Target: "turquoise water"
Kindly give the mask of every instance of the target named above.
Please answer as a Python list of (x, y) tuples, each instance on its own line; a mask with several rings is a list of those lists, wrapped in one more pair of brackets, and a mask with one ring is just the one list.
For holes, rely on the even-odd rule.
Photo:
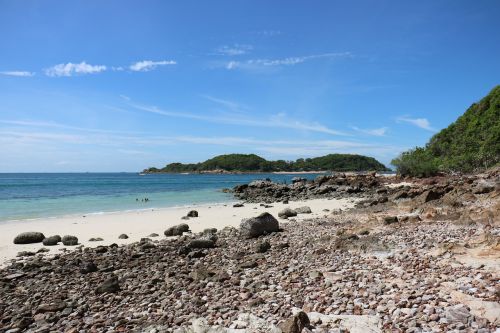
[[(69, 215), (81, 215), (97, 213), (170, 207), (209, 203), (220, 203), (234, 200), (232, 194), (222, 192), (222, 188), (231, 188), (238, 184), (244, 184), (256, 179), (270, 178), (274, 181), (290, 183), (292, 178), (297, 175), (283, 174), (232, 174), (228, 175), (172, 174), (155, 174), (142, 176), (136, 173), (56, 173), (32, 174), (22, 173), (0, 174), (0, 221), (53, 217)], [(317, 176), (313, 174), (302, 175), (307, 178), (313, 178)], [(144, 198), (149, 198), (148, 202), (140, 201)]]

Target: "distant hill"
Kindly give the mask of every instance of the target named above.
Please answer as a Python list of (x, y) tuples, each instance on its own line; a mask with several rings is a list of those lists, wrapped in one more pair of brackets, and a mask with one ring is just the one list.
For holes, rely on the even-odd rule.
[(276, 160), (278, 161), (268, 161), (261, 157), (254, 154), (229, 154), (227, 155), (220, 155), (200, 163), (191, 164), (171, 163), (160, 169), (156, 168), (145, 169), (143, 172), (148, 173), (156, 173), (160, 172), (169, 173), (218, 171), (224, 172), (273, 172), (286, 171), (290, 172), (297, 171), (383, 171), (389, 170), (374, 158), (359, 155), (345, 154), (332, 154), (320, 157), (303, 159), (303, 158), (292, 161)]
[(403, 175), (422, 176), (429, 176), (441, 171), (448, 172), (452, 171), (469, 172), (494, 166), (500, 163), (500, 86), (496, 86), (489, 94), (480, 101), (471, 105), (464, 114), (453, 123), (432, 137), (424, 148), (418, 147), (402, 154), (391, 162), (397, 167), (398, 172)]

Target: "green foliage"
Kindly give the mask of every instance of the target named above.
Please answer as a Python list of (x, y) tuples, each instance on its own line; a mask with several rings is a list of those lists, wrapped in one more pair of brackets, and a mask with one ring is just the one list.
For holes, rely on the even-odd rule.
[(405, 175), (410, 175), (418, 177), (426, 177), (431, 176), (437, 173), (439, 169), (439, 163), (438, 159), (433, 156), (429, 151), (423, 148), (418, 147), (414, 149), (403, 153), (398, 157), (391, 162), (397, 169), (398, 173)]
[(359, 155), (341, 154), (332, 154), (321, 157), (304, 159), (299, 159), (295, 161), (288, 161), (282, 160), (272, 161), (268, 161), (254, 154), (229, 154), (227, 155), (220, 155), (201, 163), (192, 164), (172, 163), (161, 169), (154, 168), (146, 169), (145, 172), (166, 172), (170, 173), (189, 172), (195, 172), (215, 170), (222, 170), (236, 172), (263, 172), (286, 171), (364, 171), (369, 170), (380, 171), (384, 171), (388, 170), (385, 166), (373, 158)]
[(397, 167), (398, 173), (404, 175), (420, 176), (434, 174), (441, 170), (447, 172), (454, 171), (469, 172), (490, 167), (500, 163), (500, 86), (496, 86), (491, 92), (478, 103), (474, 103), (468, 110), (453, 123), (432, 137), (425, 148), (418, 148), (404, 153), (391, 162)]

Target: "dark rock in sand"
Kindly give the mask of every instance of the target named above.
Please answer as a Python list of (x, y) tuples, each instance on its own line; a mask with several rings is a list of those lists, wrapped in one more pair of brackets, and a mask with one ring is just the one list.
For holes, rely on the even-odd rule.
[(197, 217), (199, 216), (197, 211), (195, 210), (191, 210), (191, 212), (190, 210), (186, 216), (189, 217)]
[(156, 233), (151, 233), (151, 234), (147, 236), (149, 237), (156, 237), (160, 236)]
[(124, 234), (122, 234), (117, 238), (122, 239), (128, 239), (129, 238), (128, 235)]
[(113, 275), (102, 283), (96, 290), (96, 293), (116, 293), (116, 292), (120, 291), (120, 287), (118, 279), (115, 275)]
[(286, 208), (282, 210), (278, 213), (278, 215), (280, 218), (285, 218), (297, 216), (297, 212), (296, 211), (289, 208)]
[(207, 239), (194, 239), (196, 240), (192, 240), (189, 244), (188, 247), (192, 249), (198, 249), (211, 248), (215, 247), (215, 244), (213, 240)]
[(240, 224), (240, 234), (244, 237), (248, 238), (252, 238), (267, 234), (273, 232), (279, 231), (279, 224), (277, 220), (269, 213), (265, 212), (256, 217), (244, 219), (242, 221)]
[(17, 253), (17, 257), (27, 257), (34, 256), (35, 254), (34, 252), (28, 251), (22, 251)]
[(232, 206), (236, 208), (243, 207), (245, 206), (241, 203), (237, 203)]
[(398, 217), (396, 216), (388, 216), (384, 218), (384, 224), (389, 225), (395, 223), (399, 222), (398, 221)]
[(99, 237), (95, 238), (91, 238), (90, 237), (89, 242), (94, 242), (103, 241), (103, 239)]
[(86, 274), (98, 271), (98, 269), (96, 265), (92, 262), (85, 262), (87, 263), (83, 263), (80, 267), (80, 271), (82, 274)]
[(189, 232), (189, 226), (186, 224), (183, 223), (175, 226), (173, 226), (171, 227), (166, 230), (165, 229), (164, 235), (168, 237), (171, 236), (180, 236), (185, 232)]
[(43, 239), (43, 245), (48, 246), (53, 246), (58, 244), (62, 240), (60, 236), (59, 235), (55, 235)]
[(45, 237), (42, 232), (25, 232), (16, 236), (14, 240), (14, 244), (25, 244), (38, 243), (42, 242)]
[(307, 206), (302, 206), (304, 207), (300, 207), (293, 210), (298, 214), (308, 214), (312, 213), (311, 208)]
[(270, 243), (266, 240), (267, 241), (262, 241), (257, 243), (256, 246), (256, 252), (259, 253), (264, 253), (268, 251), (271, 247)]
[(66, 235), (62, 237), (62, 241), (63, 245), (68, 246), (74, 246), (78, 245), (78, 238), (75, 236), (70, 235)]

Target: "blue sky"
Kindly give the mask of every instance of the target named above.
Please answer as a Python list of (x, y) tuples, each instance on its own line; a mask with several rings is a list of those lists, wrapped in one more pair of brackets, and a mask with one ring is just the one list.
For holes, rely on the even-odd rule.
[(135, 171), (176, 161), (197, 162), (218, 154), (238, 152), (255, 153), (269, 159), (292, 159), (336, 153), (356, 153), (372, 156), (387, 164), (402, 151), (424, 143), (438, 130), (445, 127), (500, 82), (500, 1), (233, 1), (0, 1), (0, 172), (99, 171)]

